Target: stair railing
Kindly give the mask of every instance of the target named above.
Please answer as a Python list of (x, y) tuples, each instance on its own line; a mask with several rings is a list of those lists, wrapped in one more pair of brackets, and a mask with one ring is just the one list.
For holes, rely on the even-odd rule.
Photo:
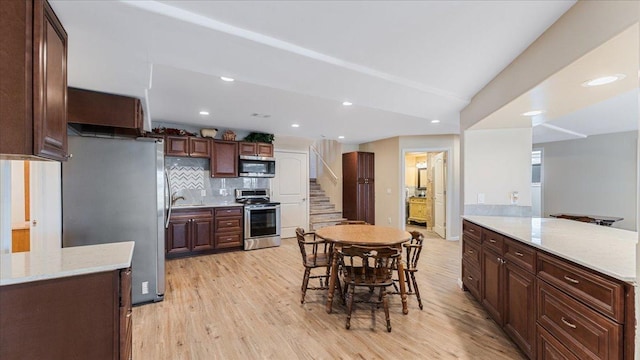
[(331, 176), (333, 182), (336, 183), (338, 182), (338, 178), (337, 176), (331, 168), (323, 158), (318, 151), (313, 145), (310, 145), (310, 147), (317, 157), (328, 171)]

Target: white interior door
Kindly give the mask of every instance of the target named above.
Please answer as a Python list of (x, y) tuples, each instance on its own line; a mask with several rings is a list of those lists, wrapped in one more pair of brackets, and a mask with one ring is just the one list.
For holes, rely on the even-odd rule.
[(295, 229), (298, 227), (308, 228), (308, 208), (307, 204), (308, 192), (308, 162), (309, 154), (305, 152), (293, 152), (275, 151), (276, 165), (276, 175), (272, 182), (272, 199), (281, 203), (281, 237), (295, 237)]
[(31, 227), (30, 231), (31, 243), (31, 250), (41, 250), (56, 249), (62, 247), (61, 238), (62, 225), (61, 212), (62, 207), (61, 194), (61, 166), (59, 162), (47, 161), (30, 161), (30, 209)]
[(440, 152), (434, 156), (434, 222), (433, 231), (443, 238), (446, 238), (446, 165), (445, 152)]

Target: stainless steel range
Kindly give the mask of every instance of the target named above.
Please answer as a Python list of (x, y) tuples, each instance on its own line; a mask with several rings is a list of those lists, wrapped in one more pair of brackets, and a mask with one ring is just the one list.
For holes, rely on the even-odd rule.
[(270, 202), (269, 189), (235, 189), (236, 201), (244, 204), (244, 250), (250, 250), (276, 246), (280, 246), (281, 242), (280, 232), (281, 230), (280, 207), (280, 203), (276, 202)]

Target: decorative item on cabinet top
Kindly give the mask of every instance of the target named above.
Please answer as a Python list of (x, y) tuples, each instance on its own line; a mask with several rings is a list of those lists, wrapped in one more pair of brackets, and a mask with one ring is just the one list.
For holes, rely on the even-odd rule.
[(168, 135), (183, 136), (195, 136), (198, 134), (190, 132), (183, 129), (161, 127), (155, 128), (151, 131), (156, 134)]
[(274, 136), (275, 135), (271, 134), (256, 132), (252, 132), (244, 138), (243, 141), (248, 142), (253, 142), (272, 143), (274, 140)]
[(222, 138), (223, 140), (228, 141), (235, 141), (236, 137), (236, 135), (234, 131), (230, 130), (227, 130), (223, 133)]

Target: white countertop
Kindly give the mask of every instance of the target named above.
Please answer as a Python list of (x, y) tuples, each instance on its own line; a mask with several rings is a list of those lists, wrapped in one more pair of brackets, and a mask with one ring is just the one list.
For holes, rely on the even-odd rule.
[(70, 247), (44, 251), (36, 251), (2, 254), (0, 256), (0, 286), (88, 274), (116, 270), (130, 267), (133, 253), (134, 245), (133, 241), (104, 244)]
[(224, 201), (222, 202), (212, 202), (201, 204), (181, 204), (179, 203), (172, 206), (172, 210), (183, 209), (203, 208), (224, 207), (240, 207), (245, 206), (241, 203)]
[(550, 253), (623, 281), (636, 283), (636, 245), (638, 241), (638, 233), (636, 232), (564, 219), (546, 218), (479, 216), (464, 216), (463, 218), (484, 227)]

